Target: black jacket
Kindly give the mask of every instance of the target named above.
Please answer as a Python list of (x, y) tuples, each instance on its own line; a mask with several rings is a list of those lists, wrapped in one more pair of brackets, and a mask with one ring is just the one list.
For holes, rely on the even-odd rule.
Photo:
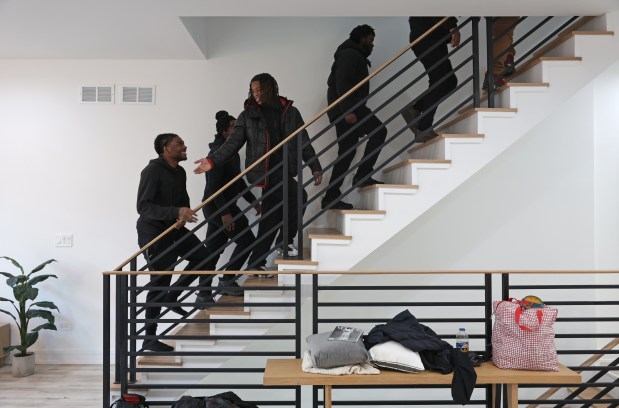
[(158, 235), (176, 222), (178, 218), (180, 207), (190, 207), (189, 198), (186, 187), (186, 174), (184, 168), (180, 166), (173, 168), (161, 157), (150, 161), (141, 174), (137, 197), (137, 209), (139, 216), (137, 223), (138, 234), (151, 235)]
[[(231, 134), (225, 142), (219, 149), (208, 156), (215, 167), (223, 165), (247, 143), (246, 152), (246, 167), (250, 166), (271, 149), (264, 116), (261, 112), (260, 106), (247, 100), (244, 111), (238, 116), (235, 126)], [(282, 117), (281, 121), (283, 137), (287, 137), (305, 123), (296, 107), (292, 106), (293, 101), (280, 97)], [(303, 162), (309, 163), (312, 172), (323, 170), (309, 141), (309, 136), (306, 129), (299, 133), (305, 146), (302, 151)], [(247, 178), (250, 183), (257, 182), (258, 187), (266, 187), (264, 175), (269, 167), (268, 157), (265, 162), (256, 166), (247, 173)], [(289, 175), (294, 178), (297, 174), (297, 141), (295, 136), (286, 146), (289, 160)]]
[[(446, 22), (442, 24), (433, 31), (430, 34), (417, 44), (418, 47), (426, 49), (440, 41), (445, 44), (451, 43), (451, 36), (449, 34), (452, 29), (457, 27), (457, 18), (453, 17), (449, 17)], [(410, 34), (409, 39), (411, 43), (444, 18), (445, 17), (410, 17), (409, 20)]]
[(419, 352), (423, 364), (426, 369), (436, 370), (446, 374), (454, 371), (452, 383), (452, 396), (455, 402), (464, 404), (469, 402), (475, 385), (477, 376), (470, 360), (466, 354), (453, 348), (450, 344), (444, 341), (430, 328), (418, 322), (416, 318), (406, 309), (385, 324), (375, 326), (368, 334), (364, 342), (367, 349), (384, 342), (393, 340), (414, 351)]
[[(238, 153), (234, 153), (229, 160), (222, 165), (214, 167), (211, 171), (205, 173), (206, 180), (206, 184), (204, 192), (203, 201), (207, 199), (241, 172), (240, 161), (240, 157)], [(206, 213), (213, 213), (217, 210), (223, 208), (236, 204), (236, 196), (247, 188), (247, 184), (242, 177), (237, 182), (229, 187), (220, 194), (212, 201), (203, 208)], [(213, 143), (209, 144), (210, 151), (209, 155), (211, 155), (219, 149), (224, 143), (225, 139), (219, 135), (215, 135), (215, 139)], [(242, 197), (250, 204), (256, 201), (256, 197), (251, 191), (247, 191)], [(224, 215), (231, 212), (223, 210), (219, 215)]]
[[(369, 75), (368, 67), (371, 65), (368, 59), (370, 52), (352, 40), (348, 39), (341, 44), (337, 49), (334, 55), (334, 61), (331, 68), (331, 72), (327, 80), (328, 90), (327, 96), (329, 105), (332, 103)], [(335, 107), (328, 112), (329, 119), (332, 123), (338, 117), (364, 98), (369, 95), (369, 81)], [(365, 116), (371, 112), (364, 103), (353, 112), (361, 117)]]

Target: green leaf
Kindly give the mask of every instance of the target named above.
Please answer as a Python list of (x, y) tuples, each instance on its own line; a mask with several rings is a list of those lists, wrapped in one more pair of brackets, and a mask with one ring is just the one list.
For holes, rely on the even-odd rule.
[(11, 278), (15, 276), (7, 272), (0, 272), (0, 275), (6, 276), (7, 278)]
[(2, 313), (6, 314), (10, 316), (16, 321), (17, 321), (16, 317), (10, 312), (6, 311), (7, 310), (0, 309), (0, 313)]
[(13, 276), (8, 279), (7, 279), (6, 283), (9, 287), (14, 288), (17, 284), (17, 280), (19, 275), (17, 276)]
[(21, 265), (15, 260), (9, 257), (5, 256), (0, 256), (0, 258), (3, 258), (8, 260), (16, 267), (20, 269), (22, 274), (24, 274), (24, 271)]
[(8, 353), (14, 350), (18, 349), (19, 346), (15, 345), (14, 346), (10, 346), (6, 347), (3, 349), (5, 353)]
[(29, 332), (26, 337), (24, 346), (27, 348), (33, 345), (37, 340), (39, 336), (39, 333), (37, 332)]
[(58, 307), (52, 302), (46, 301), (42, 301), (40, 302), (36, 302), (31, 304), (30, 307), (36, 306), (51, 309), (55, 309), (59, 311)]
[(37, 327), (32, 330), (33, 332), (37, 332), (41, 330), (57, 330), (57, 329), (55, 325), (51, 323), (46, 323)]
[(55, 275), (50, 274), (48, 275), (41, 275), (33, 278), (28, 281), (28, 285), (33, 286), (41, 282), (51, 277), (56, 278), (58, 277)]
[(0, 297), (0, 302), (3, 301), (5, 301), (10, 302), (14, 304), (14, 301), (6, 298)]
[(38, 309), (31, 309), (26, 312), (26, 317), (29, 319), (36, 318), (34, 317), (42, 318), (46, 320), (51, 323), (55, 323), (55, 318), (54, 316), (50, 311)]
[(27, 287), (17, 286), (13, 290), (15, 298), (18, 302), (22, 302), (28, 300), (35, 300), (38, 295), (38, 289), (36, 288), (25, 286)]
[(37, 272), (38, 272), (44, 268), (45, 268), (45, 266), (53, 262), (57, 262), (56, 261), (55, 259), (51, 259), (46, 261), (32, 270), (28, 275), (28, 277)]

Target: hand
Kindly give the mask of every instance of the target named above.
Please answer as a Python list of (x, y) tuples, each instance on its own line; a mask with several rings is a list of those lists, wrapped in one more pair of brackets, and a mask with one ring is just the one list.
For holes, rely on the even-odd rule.
[(235, 224), (234, 224), (232, 215), (228, 213), (221, 216), (222, 221), (223, 225), (227, 228), (225, 229), (229, 231), (234, 231), (235, 227)]
[(348, 114), (350, 115), (345, 116), (344, 120), (349, 124), (355, 124), (357, 121), (357, 117), (355, 113)]
[(185, 207), (183, 207), (179, 209), (178, 221), (193, 223), (197, 221), (197, 217), (192, 209)]
[(460, 43), (461, 36), (459, 30), (456, 28), (455, 28), (451, 30), (451, 39), (450, 44), (452, 48), (453, 48), (457, 47)]
[(260, 215), (262, 211), (261, 203), (259, 202), (255, 202), (252, 206), (255, 210), (256, 211), (256, 215)]
[(210, 162), (207, 158), (201, 158), (203, 159), (196, 160), (193, 164), (198, 164), (199, 162), (199, 166), (194, 169), (194, 173), (197, 174), (201, 174), (205, 172), (207, 172), (212, 169)]
[(175, 227), (176, 229), (180, 229), (184, 227), (186, 223), (185, 222), (185, 221), (180, 220), (176, 222)]
[(321, 184), (322, 180), (322, 172), (318, 170), (319, 171), (315, 171), (312, 173), (314, 178), (314, 186), (317, 186)]

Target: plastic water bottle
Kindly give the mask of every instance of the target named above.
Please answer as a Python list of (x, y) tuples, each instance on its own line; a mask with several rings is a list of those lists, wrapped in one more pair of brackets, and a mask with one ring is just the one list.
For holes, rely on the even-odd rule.
[(459, 328), (459, 330), (457, 334), (456, 335), (456, 348), (462, 351), (463, 352), (468, 352), (469, 350), (469, 337), (465, 330), (465, 328)]

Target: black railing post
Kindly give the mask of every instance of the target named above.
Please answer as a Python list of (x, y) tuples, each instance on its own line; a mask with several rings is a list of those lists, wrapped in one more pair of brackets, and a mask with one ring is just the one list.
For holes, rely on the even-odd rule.
[(305, 203), (304, 197), (303, 168), (303, 158), (302, 154), (303, 142), (302, 133), (297, 136), (297, 158), (296, 156), (297, 164), (297, 172), (298, 176), (297, 193), (297, 242), (298, 254), (297, 259), (304, 259), (303, 254), (303, 218)]
[[(501, 294), (501, 300), (505, 300), (509, 299), (509, 274), (505, 273), (501, 275), (502, 279), (501, 288), (502, 293)], [(503, 393), (502, 397), (503, 401), (503, 406), (508, 406), (507, 395), (507, 386), (503, 384), (502, 389)], [(500, 401), (501, 396), (500, 393), (497, 397), (497, 401)]]
[[(318, 306), (318, 293), (319, 295), (318, 286), (318, 275), (314, 273), (312, 275), (312, 333), (318, 333), (318, 315), (319, 311)], [(312, 391), (313, 399), (312, 397), (313, 404), (313, 408), (318, 408), (318, 386), (313, 386)]]
[(472, 38), (473, 60), (473, 84), (474, 104), (475, 108), (480, 106), (480, 63), (479, 40), (479, 17), (472, 18)]
[(494, 80), (493, 69), (494, 65), (493, 44), (493, 17), (485, 16), (486, 22), (486, 31), (487, 63), (486, 76), (485, 81), (487, 85), (488, 107), (490, 108), (494, 108)]
[(127, 311), (128, 295), (127, 291), (128, 281), (127, 275), (120, 275), (118, 277), (120, 281), (120, 290), (121, 294), (120, 299), (120, 310), (117, 310), (117, 319), (120, 320), (120, 332), (118, 336), (120, 341), (116, 346), (120, 350), (116, 352), (119, 354), (119, 364), (121, 393), (127, 393), (128, 386), (127, 371)]
[[(132, 336), (136, 334), (136, 325), (135, 320), (137, 317), (137, 308), (135, 305), (137, 301), (137, 289), (135, 289), (137, 285), (137, 275), (130, 275), (130, 292), (129, 296), (132, 304), (130, 308), (130, 314), (132, 321), (130, 324), (129, 333)], [(129, 348), (131, 355), (129, 362), (130, 377), (129, 381), (135, 384), (136, 380), (137, 357), (136, 359), (136, 339), (132, 337), (129, 343)], [(137, 258), (133, 258), (130, 263), (130, 271), (137, 271)]]
[(103, 408), (108, 408), (110, 405), (110, 389), (111, 383), (110, 374), (110, 336), (111, 326), (110, 322), (111, 318), (110, 285), (111, 275), (104, 275), (103, 278), (103, 400)]
[(283, 190), (283, 204), (282, 208), (283, 214), (282, 236), (283, 254), (283, 258), (286, 259), (288, 258), (288, 240), (289, 220), (288, 216), (289, 210), (289, 199), (288, 201), (289, 185), (288, 181), (289, 175), (289, 164), (288, 149), (286, 144), (282, 148), (283, 162), (282, 171), (282, 175), (281, 179), (283, 184), (282, 186)]
[(115, 311), (115, 355), (115, 370), (114, 383), (119, 385), (120, 381), (120, 358), (121, 360), (120, 351), (118, 347), (122, 340), (121, 335), (122, 331), (121, 310), (122, 308), (121, 303), (122, 293), (120, 279), (120, 275), (115, 275)]

